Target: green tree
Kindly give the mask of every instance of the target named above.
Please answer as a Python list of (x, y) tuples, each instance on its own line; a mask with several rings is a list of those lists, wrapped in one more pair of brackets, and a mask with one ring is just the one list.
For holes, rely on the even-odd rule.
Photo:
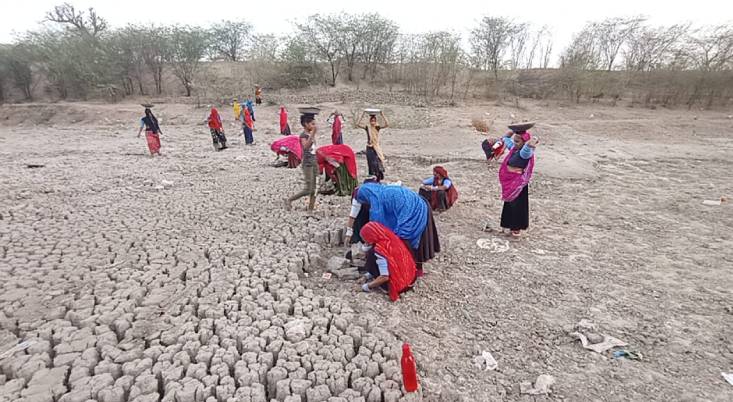
[(171, 47), (170, 60), (174, 75), (178, 78), (185, 90), (187, 96), (191, 96), (196, 75), (200, 68), (201, 62), (209, 47), (209, 33), (205, 30), (197, 27), (181, 26), (177, 26), (172, 29), (170, 40)]
[(231, 61), (240, 61), (245, 53), (245, 47), (252, 38), (252, 25), (245, 21), (232, 21), (226, 20), (215, 24), (209, 29), (210, 37), (210, 48), (213, 57)]

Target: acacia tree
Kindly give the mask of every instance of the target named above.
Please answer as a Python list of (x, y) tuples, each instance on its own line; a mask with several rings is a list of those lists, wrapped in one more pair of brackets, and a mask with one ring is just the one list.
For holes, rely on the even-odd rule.
[(705, 72), (712, 71), (719, 71), (724, 69), (733, 67), (733, 27), (726, 25), (720, 25), (697, 30), (687, 38), (689, 47), (688, 54), (697, 68)]
[(528, 34), (531, 38), (529, 43), (526, 61), (525, 68), (530, 69), (535, 67), (535, 60), (539, 61), (536, 65), (540, 68), (546, 69), (548, 67), (552, 50), (552, 34), (547, 26), (543, 26), (532, 34)]
[(194, 80), (200, 66), (202, 59), (206, 53), (209, 45), (209, 37), (206, 31), (198, 27), (178, 26), (172, 29), (170, 40), (171, 45), (170, 62), (173, 70), (173, 74), (177, 77), (183, 86), (187, 96), (191, 96), (194, 85)]
[(613, 69), (618, 56), (622, 48), (630, 38), (632, 38), (640, 28), (645, 19), (641, 17), (637, 17), (625, 18), (617, 17), (615, 18), (609, 18), (599, 22), (592, 23), (588, 30), (593, 33), (597, 49), (604, 67), (608, 72)]
[(33, 48), (27, 43), (22, 42), (17, 44), (9, 46), (5, 52), (6, 56), (3, 64), (5, 72), (9, 77), (15, 87), (22, 92), (25, 100), (33, 100), (33, 89), (35, 82), (34, 75), (32, 69), (32, 65), (34, 61)]
[(163, 27), (147, 27), (138, 29), (139, 34), (145, 37), (144, 44), (140, 47), (141, 57), (144, 64), (152, 76), (155, 88), (155, 93), (158, 95), (162, 94), (163, 88), (163, 76), (164, 68), (167, 62), (171, 57), (172, 48), (171, 39), (171, 32), (169, 28)]
[(643, 26), (629, 38), (627, 45), (623, 52), (626, 69), (632, 71), (649, 71), (658, 69), (665, 65), (669, 65), (670, 61), (675, 58), (674, 54), (679, 50), (682, 41), (689, 29), (689, 25), (685, 24), (679, 24), (666, 27), (660, 27), (656, 28)]
[(60, 5), (55, 6), (53, 10), (47, 13), (45, 19), (48, 21), (67, 25), (70, 29), (87, 38), (93, 39), (97, 39), (107, 30), (108, 25), (105, 19), (99, 16), (93, 8), (89, 8), (87, 13), (76, 9), (74, 6), (68, 3), (64, 3)]
[(386, 63), (391, 55), (395, 46), (399, 33), (399, 28), (396, 23), (375, 13), (360, 15), (360, 22), (363, 26), (363, 40), (360, 41), (360, 47), (358, 51), (360, 60), (364, 65), (361, 79), (366, 78), (368, 72), (373, 79), (376, 75), (378, 65)]
[(527, 50), (527, 44), (529, 40), (529, 31), (523, 27), (515, 26), (515, 29), (511, 33), (509, 41), (509, 52), (510, 56), (509, 63), (510, 68), (514, 70), (522, 68), (525, 64), (525, 58)]
[(230, 61), (240, 61), (244, 55), (246, 45), (252, 38), (252, 25), (248, 22), (243, 20), (239, 21), (234, 21), (224, 20), (212, 26), (210, 29), (211, 50), (214, 58), (220, 58)]
[(474, 60), (478, 63), (478, 67), (486, 70), (493, 71), (495, 79), (498, 80), (498, 72), (506, 50), (510, 42), (512, 36), (517, 29), (515, 25), (506, 18), (502, 17), (487, 17), (482, 19), (477, 27), (471, 31), (471, 44)]
[(585, 26), (583, 30), (574, 36), (569, 46), (564, 51), (561, 57), (561, 67), (566, 68), (573, 68), (579, 70), (591, 70), (596, 69), (601, 63), (601, 57), (598, 50), (595, 32), (592, 26)]
[(125, 95), (133, 95), (136, 89), (140, 95), (145, 95), (146, 93), (144, 82), (144, 69), (145, 67), (142, 48), (146, 41), (142, 29), (129, 25), (128, 26), (114, 31), (106, 37), (104, 41), (106, 52), (109, 56), (109, 64), (116, 81), (121, 84)]
[(336, 80), (340, 72), (342, 57), (342, 50), (339, 44), (339, 26), (340, 22), (337, 16), (322, 16), (317, 14), (309, 17), (307, 24), (296, 24), (296, 27), (319, 57), (329, 64), (331, 77), (329, 85), (336, 86)]

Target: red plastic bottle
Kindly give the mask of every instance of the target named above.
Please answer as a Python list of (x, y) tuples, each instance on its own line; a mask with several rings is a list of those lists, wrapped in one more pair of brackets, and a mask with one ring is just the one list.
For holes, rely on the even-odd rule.
[(403, 383), (406, 392), (416, 392), (418, 388), (418, 381), (415, 360), (411, 352), (409, 344), (404, 343), (402, 347), (401, 367), (402, 371)]

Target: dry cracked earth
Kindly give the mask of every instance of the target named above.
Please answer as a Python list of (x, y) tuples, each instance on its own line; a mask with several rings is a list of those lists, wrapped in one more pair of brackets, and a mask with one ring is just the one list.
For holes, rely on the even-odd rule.
[[(732, 213), (730, 202), (714, 207), (701, 206), (702, 199), (731, 195), (731, 121), (723, 113), (663, 111), (643, 111), (620, 108), (551, 108), (535, 103), (520, 111), (493, 104), (434, 109), (387, 105), (394, 127), (384, 138), (389, 178), (414, 186), (439, 161), (452, 173), (461, 193), (459, 205), (437, 218), (444, 249), (415, 290), (393, 304), (384, 295), (360, 293), (354, 281), (323, 277), (329, 259), (345, 251), (337, 244), (349, 199), (320, 197), (316, 214), (306, 215), (302, 202), (286, 213), (280, 201), (300, 188), (301, 171), (273, 167), (268, 143), (275, 138), (275, 107), (258, 110), (257, 146), (245, 147), (238, 129), (227, 126), (232, 148), (216, 154), (202, 121), (206, 110), (168, 103), (156, 108), (164, 129), (162, 158), (148, 158), (143, 139), (134, 138), (139, 110), (135, 105), (39, 104), (0, 107), (0, 394), (0, 401), (49, 402), (269, 402), (563, 400), (732, 400), (733, 390), (719, 372), (733, 372)], [(539, 119), (543, 140), (531, 193), (532, 227), (527, 238), (515, 242), (481, 230), (485, 221), (497, 223), (500, 209), (494, 166), (486, 168), (478, 144), (482, 138), (468, 127), (470, 119), (489, 110), (497, 133), (514, 112)], [(583, 349), (570, 334), (579, 328), (624, 339), (644, 360), (618, 359)], [(421, 395), (403, 393), (399, 365), (402, 341), (413, 345), (423, 386)], [(483, 350), (492, 353), (500, 367), (486, 372), (473, 363)], [(528, 392), (540, 374), (555, 379), (548, 392)], [(349, 129), (345, 140), (359, 150), (365, 142), (359, 130)], [(352, 104), (337, 104), (342, 109), (359, 109)], [(322, 127), (321, 144), (329, 136)]]

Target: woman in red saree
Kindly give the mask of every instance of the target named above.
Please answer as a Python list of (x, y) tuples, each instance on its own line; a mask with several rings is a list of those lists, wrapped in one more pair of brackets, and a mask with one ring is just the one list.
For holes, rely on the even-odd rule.
[(362, 291), (369, 292), (373, 289), (388, 287), (390, 300), (395, 301), (399, 300), (399, 295), (409, 289), (414, 283), (417, 276), (417, 270), (412, 253), (399, 237), (382, 224), (375, 222), (369, 222), (360, 230), (360, 235), (366, 245), (367, 262), (366, 266), (368, 273), (367, 278), (368, 282), (362, 285)]
[(498, 173), (504, 204), (501, 217), (501, 227), (510, 230), (512, 236), (519, 237), (522, 231), (529, 228), (529, 214), (528, 185), (532, 177), (535, 159), (534, 154), (535, 147), (539, 142), (537, 138), (533, 139), (528, 131), (513, 134), (513, 147), (503, 161)]
[(327, 122), (331, 124), (332, 130), (332, 135), (331, 137), (333, 145), (338, 145), (343, 144), (342, 128), (344, 121), (343, 115), (336, 110), (328, 117)]
[(280, 105), (279, 117), (280, 133), (282, 135), (287, 135), (285, 136), (291, 135), (291, 130), (288, 121), (288, 114), (287, 110), (284, 105)]
[(211, 107), (211, 111), (207, 119), (208, 126), (210, 129), (211, 136), (213, 141), (213, 146), (216, 151), (220, 151), (227, 148), (226, 143), (226, 138), (224, 132), (223, 124), (220, 116), (218, 111), (215, 107)]
[(151, 110), (152, 105), (144, 104), (145, 110), (145, 115), (141, 120), (140, 128), (137, 136), (140, 137), (143, 129), (145, 129), (148, 148), (151, 155), (152, 156), (156, 155), (161, 156), (160, 149), (161, 148), (160, 137), (159, 137), (162, 132), (160, 129), (157, 118), (154, 115)]
[(325, 173), (328, 179), (334, 183), (337, 195), (342, 196), (347, 196), (352, 194), (357, 185), (357, 168), (354, 151), (347, 145), (329, 145), (318, 148), (316, 152), (316, 156), (319, 167), (319, 173)]
[(433, 211), (445, 211), (454, 205), (458, 197), (458, 192), (455, 185), (449, 177), (446, 169), (441, 166), (436, 166), (433, 170), (433, 177), (428, 178), (423, 181), (423, 186), (419, 189), (419, 194), (425, 198), (429, 203)]
[(278, 139), (271, 144), (271, 150), (279, 156), (287, 156), (288, 160), (287, 168), (295, 168), (300, 165), (302, 158), (302, 148), (300, 144), (299, 136), (295, 135), (291, 135)]
[(254, 123), (252, 116), (249, 111), (247, 107), (243, 107), (241, 111), (241, 121), (245, 138), (245, 145), (254, 145), (253, 131)]

